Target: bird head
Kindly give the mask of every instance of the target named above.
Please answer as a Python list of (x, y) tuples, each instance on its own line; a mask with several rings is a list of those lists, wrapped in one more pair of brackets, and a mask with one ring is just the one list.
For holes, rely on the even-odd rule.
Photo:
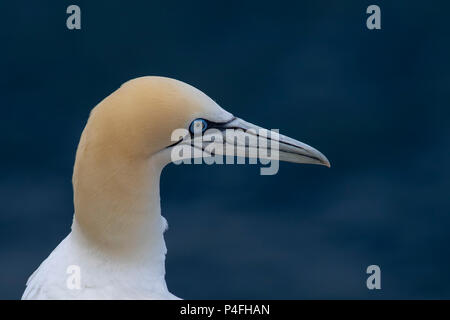
[[(136, 158), (145, 159), (151, 157), (159, 158), (165, 165), (173, 160), (174, 148), (188, 145), (205, 151), (205, 145), (215, 143), (215, 148), (208, 147), (215, 154), (225, 154), (225, 150), (244, 146), (247, 150), (256, 149), (261, 146), (261, 139), (265, 139), (268, 144), (276, 140), (279, 151), (278, 160), (292, 162), (318, 164), (330, 166), (329, 162), (325, 156), (317, 150), (301, 142), (277, 133), (275, 139), (267, 129), (267, 136), (261, 135), (262, 128), (234, 116), (222, 108), (213, 100), (199, 90), (181, 81), (163, 77), (148, 76), (134, 79), (125, 83), (93, 109), (85, 130), (89, 132), (91, 145), (117, 157)], [(190, 158), (206, 155), (201, 153), (185, 153), (182, 158)], [(230, 138), (225, 135), (230, 131), (238, 132), (236, 137)], [(195, 138), (203, 139), (200, 143), (195, 143)], [(250, 157), (252, 152), (248, 152), (243, 156)], [(246, 140), (244, 135), (249, 134), (251, 138)], [(252, 136), (259, 139), (251, 139)]]

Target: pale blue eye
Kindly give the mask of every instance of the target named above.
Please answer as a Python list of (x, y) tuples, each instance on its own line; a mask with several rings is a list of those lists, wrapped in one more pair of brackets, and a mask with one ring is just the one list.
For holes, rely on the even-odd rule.
[(207, 129), (208, 125), (207, 121), (203, 119), (199, 118), (197, 119), (195, 119), (191, 124), (189, 128), (189, 132), (190, 130), (191, 134), (194, 134), (195, 130), (197, 132), (201, 131), (198, 129), (202, 128), (201, 129), (202, 134)]

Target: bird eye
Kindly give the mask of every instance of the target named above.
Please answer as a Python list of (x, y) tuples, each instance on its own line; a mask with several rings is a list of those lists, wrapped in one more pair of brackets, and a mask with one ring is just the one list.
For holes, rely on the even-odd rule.
[(193, 132), (200, 132), (201, 129), (202, 134), (207, 129), (208, 125), (207, 121), (205, 119), (197, 118), (199, 119), (195, 119), (191, 124), (189, 128), (190, 133), (193, 134), (195, 133)]

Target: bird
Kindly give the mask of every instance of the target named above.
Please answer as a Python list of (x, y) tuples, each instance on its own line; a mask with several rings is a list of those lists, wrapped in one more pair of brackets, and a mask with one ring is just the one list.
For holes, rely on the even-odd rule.
[[(195, 123), (202, 122), (202, 133), (207, 125), (224, 134), (226, 130), (262, 129), (237, 117), (225, 110), (200, 90), (182, 81), (160, 76), (144, 76), (127, 81), (92, 109), (81, 136), (76, 153), (72, 179), (73, 189), (74, 215), (70, 232), (32, 274), (28, 279), (22, 299), (27, 300), (64, 299), (151, 299), (164, 300), (181, 299), (169, 291), (165, 279), (165, 259), (167, 251), (163, 235), (168, 225), (166, 220), (161, 214), (159, 182), (163, 168), (172, 161), (172, 150), (182, 144), (192, 145), (191, 127)], [(306, 163), (330, 166), (328, 159), (320, 152), (311, 146), (279, 134), (279, 160), (298, 163)], [(180, 128), (187, 132), (186, 139), (173, 142), (172, 132)], [(235, 146), (238, 142), (224, 139), (220, 144)]]

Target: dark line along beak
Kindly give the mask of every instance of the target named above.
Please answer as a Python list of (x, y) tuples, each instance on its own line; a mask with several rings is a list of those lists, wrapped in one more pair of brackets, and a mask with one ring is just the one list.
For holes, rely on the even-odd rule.
[[(266, 135), (268, 142), (277, 141), (279, 150), (279, 160), (282, 161), (297, 163), (304, 163), (324, 165), (325, 166), (330, 167), (330, 163), (326, 157), (318, 150), (306, 144), (286, 136), (279, 134), (272, 135), (270, 131), (269, 135)], [(240, 129), (249, 134), (255, 135), (259, 138), (262, 137), (259, 130), (267, 130), (238, 118), (234, 118), (227, 122), (222, 124), (216, 123), (212, 126), (215, 128), (224, 131), (228, 129)], [(251, 140), (245, 142), (245, 148), (257, 148), (259, 145), (254, 145)], [(226, 141), (226, 143), (235, 145), (237, 141)]]

